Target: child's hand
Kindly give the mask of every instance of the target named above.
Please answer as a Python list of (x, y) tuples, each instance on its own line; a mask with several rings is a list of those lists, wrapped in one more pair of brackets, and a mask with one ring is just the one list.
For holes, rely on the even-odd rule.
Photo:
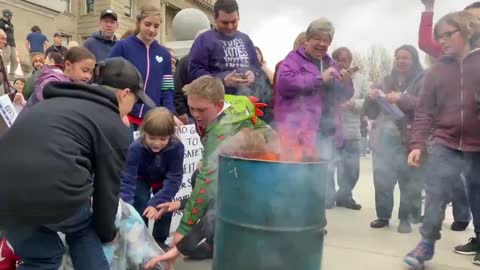
[(26, 102), (26, 101), (24, 97), (21, 93), (16, 93), (14, 98), (13, 102), (18, 105), (25, 106)]
[(157, 220), (161, 217), (161, 213), (158, 212), (155, 207), (150, 206), (146, 208), (143, 214), (145, 217), (151, 220)]
[(164, 262), (168, 265), (166, 270), (171, 270), (174, 263), (177, 258), (180, 254), (180, 253), (176, 247), (175, 247), (171, 249), (166, 253), (162, 255), (155, 257), (145, 264), (144, 269), (151, 269), (155, 267), (158, 263)]
[(174, 212), (180, 209), (181, 206), (181, 202), (180, 201), (176, 201), (174, 202), (169, 202), (160, 204), (156, 207), (161, 214), (166, 213)]

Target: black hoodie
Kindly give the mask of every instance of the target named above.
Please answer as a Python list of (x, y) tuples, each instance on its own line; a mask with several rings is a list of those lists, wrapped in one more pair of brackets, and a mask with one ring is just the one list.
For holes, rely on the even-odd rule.
[[(0, 140), (0, 228), (8, 228), (21, 225), (33, 226), (58, 223), (70, 217), (93, 197), (93, 224), (102, 242), (111, 242), (117, 234), (114, 222), (119, 200), (120, 174), (125, 163), (129, 142), (128, 129), (120, 119), (117, 99), (113, 93), (98, 86), (92, 86), (67, 82), (53, 82), (44, 87), (44, 101), (36, 105), (27, 113), (21, 115), (10, 129)], [(89, 180), (94, 175), (93, 185)]]

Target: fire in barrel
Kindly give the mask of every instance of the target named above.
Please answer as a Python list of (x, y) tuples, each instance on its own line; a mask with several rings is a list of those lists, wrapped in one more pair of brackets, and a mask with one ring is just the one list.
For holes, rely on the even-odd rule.
[[(261, 155), (237, 155), (233, 156), (221, 155), (219, 161), (219, 178), (217, 198), (217, 224), (215, 236), (214, 269), (219, 270), (291, 270), (295, 269), (304, 270), (321, 270), (325, 217), (325, 194), (327, 162), (300, 162), (290, 161), (286, 162), (257, 159), (270, 155), (260, 154)], [(249, 156), (254, 158), (243, 158)]]

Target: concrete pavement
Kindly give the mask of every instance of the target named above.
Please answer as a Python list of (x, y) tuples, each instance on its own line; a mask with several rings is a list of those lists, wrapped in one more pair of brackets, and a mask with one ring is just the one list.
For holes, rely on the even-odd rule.
[[(391, 220), (390, 228), (380, 229), (371, 229), (368, 224), (376, 218), (375, 209), (371, 159), (361, 159), (361, 175), (360, 180), (354, 193), (354, 197), (363, 207), (362, 211), (354, 211), (341, 208), (337, 208), (327, 211), (328, 223), (328, 234), (325, 240), (325, 246), (323, 258), (323, 270), (405, 270), (409, 268), (403, 264), (402, 259), (407, 252), (414, 248), (420, 239), (418, 231), (419, 225), (415, 225), (413, 233), (405, 235), (397, 232), (398, 219)], [(442, 240), (437, 243), (435, 257), (433, 261), (426, 264), (426, 269), (439, 270), (475, 270), (480, 268), (472, 264), (473, 256), (464, 256), (455, 254), (452, 250), (454, 246), (465, 243), (473, 235), (473, 227), (469, 227), (466, 232), (453, 232), (449, 228), (453, 220), (451, 207), (447, 207), (446, 217), (442, 233)], [(211, 270), (211, 261), (195, 262), (179, 260), (175, 266), (175, 270)], [(397, 185), (394, 217), (396, 218), (399, 200)]]

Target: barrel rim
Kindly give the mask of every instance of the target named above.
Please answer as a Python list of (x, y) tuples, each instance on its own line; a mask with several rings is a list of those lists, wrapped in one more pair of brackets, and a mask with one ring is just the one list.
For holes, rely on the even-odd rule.
[(220, 154), (219, 156), (223, 158), (231, 159), (236, 160), (251, 161), (268, 163), (283, 164), (289, 164), (308, 165), (322, 165), (327, 164), (331, 161), (326, 160), (322, 160), (317, 162), (308, 162), (288, 161), (274, 161), (270, 160), (254, 159), (228, 155), (224, 154)]

